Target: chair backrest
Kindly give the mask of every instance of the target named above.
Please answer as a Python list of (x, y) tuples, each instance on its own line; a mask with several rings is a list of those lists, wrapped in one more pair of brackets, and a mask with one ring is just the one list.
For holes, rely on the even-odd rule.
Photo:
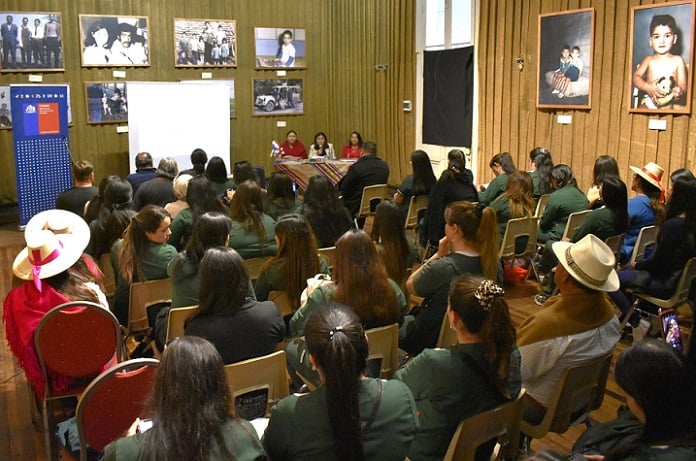
[(522, 420), (521, 426), (522, 432), (534, 438), (543, 438), (548, 432), (563, 433), (571, 426), (583, 422), (588, 416), (590, 412), (600, 407), (603, 400), (608, 376), (613, 354), (613, 350), (605, 355), (582, 362), (565, 370), (554, 392), (543, 419), (539, 424), (534, 425)]
[(96, 378), (92, 382), (85, 390), (78, 403), (75, 417), (79, 436), (81, 449), (80, 460), (87, 460), (87, 447), (97, 451), (101, 452), (107, 444), (123, 435), (137, 417), (142, 416), (146, 401), (154, 383), (159, 361), (154, 359), (139, 358), (120, 363), (104, 372)]
[(147, 331), (150, 327), (147, 314), (147, 307), (154, 304), (171, 301), (172, 292), (171, 281), (168, 277), (164, 279), (140, 282), (135, 282), (130, 285), (129, 310), (128, 321), (128, 331), (130, 333)]
[(437, 348), (446, 348), (454, 345), (458, 342), (456, 334), (450, 327), (449, 316), (445, 313), (436, 345)]
[(622, 247), (625, 235), (625, 233), (609, 237), (604, 241), (610, 249), (611, 249), (615, 256), (617, 263), (619, 262), (620, 258), (621, 247)]
[(95, 377), (114, 359), (118, 360), (121, 347), (121, 331), (118, 321), (112, 313), (100, 305), (85, 301), (75, 301), (62, 304), (52, 309), (45, 314), (37, 326), (34, 336), (35, 347), (46, 384), (46, 397), (51, 396), (51, 388), (48, 375), (49, 370), (58, 374), (74, 378)]
[(333, 268), (335, 257), (336, 248), (337, 247), (333, 246), (331, 247), (319, 248), (318, 251), (319, 255), (324, 257), (327, 261), (328, 266), (329, 268)]
[(399, 327), (397, 323), (386, 326), (370, 329), (365, 332), (368, 338), (369, 353), (368, 360), (379, 358), (381, 359), (381, 378), (390, 378), (396, 371), (398, 367), (398, 345)]
[(268, 294), (268, 300), (275, 303), (282, 317), (283, 316), (290, 315), (294, 313), (293, 308), (292, 310), (290, 299), (287, 292), (283, 291), (273, 290)]
[(250, 258), (243, 260), (243, 265), (247, 270), (249, 277), (250, 281), (255, 281), (259, 276), (261, 271), (261, 267), (272, 257), (270, 256), (266, 257)]
[(166, 337), (165, 344), (167, 344), (176, 337), (184, 336), (185, 333), (184, 328), (186, 321), (195, 315), (199, 309), (199, 305), (193, 306), (174, 308), (170, 309), (168, 313)]
[(377, 185), (365, 186), (363, 190), (360, 207), (355, 217), (367, 216), (373, 213), (371, 204), (375, 201), (381, 202), (388, 197), (388, 188), (387, 184), (375, 184)]
[(581, 211), (575, 212), (569, 215), (565, 228), (562, 239), (568, 238), (568, 239), (572, 238), (578, 228), (580, 228), (589, 214), (593, 210), (585, 210)]
[(537, 203), (536, 209), (535, 210), (534, 217), (540, 218), (542, 216), (548, 202), (551, 196), (551, 194), (543, 194), (545, 195), (541, 195)]
[(105, 290), (105, 294), (108, 298), (114, 296), (116, 287), (116, 282), (115, 275), (111, 261), (111, 257), (110, 253), (105, 253), (100, 256), (98, 263), (98, 265), (103, 275), (103, 279)]
[(429, 201), (429, 195), (420, 195), (418, 196), (412, 196), (410, 199), (409, 206), (404, 227), (406, 230), (411, 229), (415, 229), (418, 225), (418, 216), (420, 211), (426, 209), (428, 205)]
[(502, 404), (481, 413), (471, 416), (460, 423), (451, 441), (443, 461), (475, 461), (477, 450), (480, 446), (493, 439), (497, 439), (508, 455), (504, 459), (514, 459), (519, 449), (520, 425), (522, 414), (522, 399), (525, 393), (523, 388), (516, 399)]
[[(508, 220), (504, 236), (499, 251), (498, 258), (508, 260), (523, 257), (527, 255), (534, 255), (536, 251), (538, 223), (538, 218), (534, 217), (522, 217)], [(527, 237), (527, 243), (522, 252), (518, 252), (517, 247), (518, 239)]]
[(286, 355), (284, 351), (278, 351), (268, 355), (224, 366), (233, 400), (246, 393), (262, 389), (268, 389), (268, 410), (276, 402), (289, 394), (289, 379), (286, 362)]
[(657, 226), (646, 226), (640, 229), (629, 263), (629, 264), (643, 259), (648, 246), (655, 243), (657, 235)]
[(649, 302), (656, 305), (661, 308), (669, 308), (676, 309), (682, 304), (688, 301), (692, 283), (696, 280), (696, 257), (692, 257), (687, 262), (681, 274), (675, 290), (671, 297), (667, 299), (662, 299), (643, 294), (637, 293), (636, 296)]

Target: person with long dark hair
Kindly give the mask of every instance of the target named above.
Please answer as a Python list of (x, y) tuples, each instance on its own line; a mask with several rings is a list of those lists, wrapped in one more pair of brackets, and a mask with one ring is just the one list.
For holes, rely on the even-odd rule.
[(174, 339), (165, 350), (160, 363), (154, 385), (149, 398), (148, 413), (152, 420), (152, 428), (145, 432), (134, 434), (138, 419), (128, 435), (109, 444), (102, 459), (106, 461), (139, 460), (225, 460), (252, 461), (264, 459), (264, 451), (252, 426), (246, 421), (234, 417), (232, 400), (222, 359), (212, 344), (199, 337), (184, 336)]
[(186, 174), (194, 177), (204, 175), (206, 172), (206, 164), (208, 161), (207, 153), (203, 149), (199, 148), (195, 148), (191, 153), (190, 157), (192, 168), (180, 172), (180, 175)]
[(115, 242), (122, 237), (132, 218), (136, 214), (131, 210), (132, 200), (132, 188), (129, 182), (118, 177), (109, 183), (104, 193), (103, 203), (97, 219), (89, 223), (90, 233), (90, 240), (85, 252), (93, 257), (98, 262), (102, 255), (108, 253)]
[(353, 221), (349, 211), (340, 199), (335, 188), (325, 176), (317, 175), (310, 178), (304, 197), (303, 203), (299, 212), (306, 217), (312, 228), (320, 248), (333, 247), (340, 236), (353, 226)]
[(554, 189), (539, 222), (539, 229), (537, 238), (540, 243), (545, 243), (548, 241), (558, 241), (562, 238), (568, 218), (570, 214), (578, 211), (587, 210), (589, 202), (586, 197), (577, 187), (577, 182), (572, 170), (568, 165), (562, 164), (558, 164), (553, 169), (551, 173), (552, 184)]
[(205, 176), (210, 182), (217, 196), (220, 197), (225, 196), (228, 189), (234, 189), (236, 186), (235, 181), (229, 179), (227, 169), (222, 158), (214, 155), (208, 162), (205, 172)]
[(98, 217), (104, 202), (104, 194), (107, 186), (112, 182), (121, 178), (116, 175), (109, 175), (100, 181), (97, 194), (85, 204), (84, 214), (84, 218), (87, 223), (90, 223)]
[(416, 150), (411, 155), (412, 174), (405, 177), (394, 195), (394, 202), (404, 208), (403, 215), (405, 217), (409, 206), (410, 198), (414, 196), (429, 195), (432, 188), (437, 181), (432, 169), (432, 166), (428, 154), (422, 150)]
[(673, 191), (674, 184), (677, 180), (682, 179), (693, 179), (694, 177), (693, 173), (689, 169), (685, 168), (680, 168), (670, 173), (670, 182), (669, 186), (666, 191), (665, 196), (667, 204), (670, 202)]
[(404, 282), (408, 270), (416, 262), (418, 251), (415, 245), (406, 235), (401, 217), (400, 209), (393, 203), (389, 201), (384, 201), (377, 206), (371, 234), (381, 260), (385, 267), (390, 278), (400, 284)]
[(417, 419), (413, 398), (405, 385), (398, 381), (367, 378), (363, 375), (368, 355), (368, 345), (360, 318), (347, 306), (332, 304), (315, 311), (307, 320), (305, 334), (309, 359), (318, 372), (322, 384), (314, 392), (302, 395), (294, 394), (281, 400), (273, 407), (269, 423), (263, 438), (263, 444), (270, 458), (275, 461), (310, 459), (335, 459), (341, 461), (359, 461), (367, 459), (403, 461), (416, 431)]
[(361, 134), (356, 131), (352, 131), (348, 143), (343, 146), (341, 155), (341, 159), (359, 159), (364, 151), (362, 150), (363, 144), (363, 140)]
[(299, 209), (302, 203), (297, 199), (295, 190), (293, 187), (293, 182), (287, 174), (280, 172), (274, 172), (270, 177), (267, 192), (264, 196), (264, 212), (276, 220), (287, 214), (296, 213)]
[(294, 130), (289, 130), (286, 134), (286, 140), (281, 144), (280, 149), (279, 158), (290, 160), (299, 160), (307, 158), (307, 154), (306, 149), (302, 142), (298, 138), (297, 132)]
[[(441, 459), (444, 455), (458, 423), (468, 417), (489, 409), (517, 396), (520, 390), (520, 355), (515, 345), (516, 336), (502, 288), (493, 281), (469, 276), (463, 276), (454, 280), (449, 288), (447, 313), (450, 325), (457, 337), (457, 344), (447, 349), (426, 349), (415, 357), (406, 367), (397, 371), (395, 378), (406, 383), (413, 394), (418, 408), (421, 424), (409, 451), (410, 459)], [(493, 446), (489, 442), (479, 452), (488, 459)]]
[(483, 205), (487, 206), (496, 198), (504, 192), (509, 174), (513, 173), (516, 169), (512, 156), (507, 152), (503, 152), (493, 156), (489, 162), (489, 166), (494, 174), (494, 178), (489, 184), (487, 188), (481, 188), (481, 192), (478, 193), (478, 202)]
[(604, 154), (597, 157), (593, 167), (593, 179), (592, 184), (586, 195), (588, 199), (591, 209), (598, 208), (604, 205), (600, 197), (599, 190), (605, 179), (609, 177), (620, 178), (617, 161), (612, 156)]
[(230, 203), (230, 216), (232, 220), (232, 227), (230, 234), (229, 246), (235, 249), (244, 259), (274, 255), (277, 251), (277, 245), (275, 241), (275, 220), (264, 213), (262, 194), (260, 186), (254, 181), (248, 180), (238, 185)]
[(530, 174), (532, 176), (533, 186), (533, 192), (532, 197), (537, 202), (542, 195), (549, 194), (553, 191), (551, 183), (551, 172), (554, 166), (551, 154), (545, 147), (536, 147), (529, 153), (531, 169)]
[(335, 159), (335, 153), (333, 145), (328, 141), (328, 136), (323, 132), (319, 132), (315, 134), (314, 141), (310, 146), (308, 155), (310, 159), (315, 158)]

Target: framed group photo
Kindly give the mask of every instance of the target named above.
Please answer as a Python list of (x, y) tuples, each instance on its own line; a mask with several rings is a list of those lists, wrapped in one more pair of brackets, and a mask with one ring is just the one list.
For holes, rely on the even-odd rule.
[(236, 22), (232, 20), (208, 19), (184, 19), (178, 18), (174, 20), (175, 67), (237, 67), (237, 59)]
[(135, 16), (89, 15), (80, 14), (79, 19), (81, 44), (80, 48), (82, 67), (125, 67), (150, 66), (150, 48), (147, 17)]
[(644, 113), (658, 112), (663, 113), (686, 114), (690, 113), (692, 80), (691, 60), (693, 56), (694, 36), (694, 4), (690, 1), (677, 1), (653, 5), (635, 6), (631, 9), (631, 21), (630, 38), (631, 64), (628, 78), (629, 104), (629, 112)]
[(290, 68), (305, 69), (307, 65), (306, 58), (306, 50), (305, 29), (301, 28), (286, 28), (254, 27), (256, 69), (283, 68)]
[(304, 113), (303, 106), (303, 96), (304, 88), (303, 79), (253, 79), (253, 91), (254, 99), (253, 116), (260, 116), (285, 115), (300, 115)]
[(87, 124), (93, 124), (120, 123), (127, 123), (128, 119), (127, 88), (125, 81), (105, 81), (103, 82), (85, 82), (85, 90), (87, 105)]
[(594, 8), (575, 10), (542, 14), (539, 17), (538, 70), (537, 79), (537, 108), (566, 108), (591, 109), (592, 69), (594, 22)]
[(61, 14), (57, 12), (0, 12), (0, 19), (2, 23), (0, 30), (0, 36), (2, 43), (0, 66), (0, 72), (11, 72), (60, 71), (64, 70), (62, 29)]
[(210, 85), (221, 84), (226, 86), (229, 88), (230, 100), (230, 118), (236, 118), (235, 90), (235, 83), (234, 79), (211, 79), (207, 80), (184, 80), (180, 81), (181, 83)]

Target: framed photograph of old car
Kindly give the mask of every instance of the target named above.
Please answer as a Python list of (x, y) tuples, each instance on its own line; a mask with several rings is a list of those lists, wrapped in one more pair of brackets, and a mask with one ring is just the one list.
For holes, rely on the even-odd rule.
[(2, 43), (0, 65), (0, 72), (35, 72), (64, 71), (62, 24), (61, 12), (0, 12), (0, 18), (1, 23), (0, 30), (0, 36)]
[(79, 15), (81, 60), (83, 67), (122, 67), (149, 66), (151, 46), (149, 39), (148, 18), (139, 16), (82, 15)]
[(255, 27), (254, 29), (256, 68), (261, 69), (269, 69), (286, 68), (303, 69), (307, 67), (306, 56), (306, 51), (305, 28), (273, 27)]
[(92, 124), (121, 123), (127, 123), (128, 119), (127, 88), (125, 81), (105, 81), (103, 82), (86, 82), (85, 87), (87, 110), (87, 123)]
[(631, 10), (630, 50), (631, 62), (628, 79), (628, 88), (629, 112), (646, 113), (662, 113), (689, 114), (692, 97), (692, 64), (694, 37), (694, 5), (692, 1), (678, 1), (651, 5), (634, 6)]
[(253, 91), (254, 99), (253, 116), (300, 115), (304, 113), (303, 104), (304, 88), (303, 79), (253, 79)]
[(175, 67), (237, 67), (237, 38), (236, 24), (235, 20), (219, 19), (190, 19), (174, 18)]
[(587, 8), (560, 12), (547, 13), (539, 15), (539, 29), (537, 91), (537, 108), (591, 109), (593, 40), (594, 28), (594, 8)]

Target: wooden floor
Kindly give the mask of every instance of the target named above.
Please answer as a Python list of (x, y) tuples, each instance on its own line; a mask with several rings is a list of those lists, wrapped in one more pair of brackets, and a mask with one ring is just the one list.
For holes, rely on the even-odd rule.
[[(17, 365), (7, 345), (3, 326), (0, 330), (0, 460), (45, 460), (44, 444), (40, 426), (40, 422), (35, 426), (31, 424), (29, 401), (25, 377)], [(0, 293), (2, 300), (11, 288), (12, 280), (11, 263), (23, 246), (23, 235), (15, 230), (15, 226), (0, 226)], [(529, 314), (539, 309), (533, 302), (532, 298), (536, 291), (536, 284), (532, 282), (506, 288), (507, 296), (514, 324), (518, 324)], [(551, 434), (542, 439), (533, 441), (532, 446), (533, 450), (550, 449), (564, 452), (568, 452), (584, 427), (575, 427), (563, 434)], [(613, 419), (622, 401), (611, 373), (606, 394), (602, 408), (592, 414), (594, 420), (602, 422)], [(615, 353), (615, 359), (629, 344), (628, 340), (622, 340)]]

